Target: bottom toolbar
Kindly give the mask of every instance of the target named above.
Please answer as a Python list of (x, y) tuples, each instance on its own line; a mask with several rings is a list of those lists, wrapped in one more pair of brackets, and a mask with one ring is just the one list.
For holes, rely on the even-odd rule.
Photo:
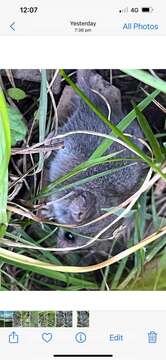
[(166, 311), (107, 311), (109, 310), (97, 311), (89, 310), (75, 311), (70, 310), (64, 311), (57, 310), (47, 311), (6, 311), (4, 310), (0, 312), (0, 334), (1, 350), (8, 359), (10, 355), (20, 360), (25, 353), (33, 359), (69, 358), (104, 358), (112, 358), (118, 360), (125, 360), (145, 358), (155, 359), (164, 352), (166, 337), (165, 333)]

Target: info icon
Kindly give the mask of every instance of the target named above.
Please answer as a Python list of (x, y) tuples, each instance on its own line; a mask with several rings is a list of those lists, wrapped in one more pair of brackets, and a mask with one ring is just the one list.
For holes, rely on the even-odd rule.
[(86, 340), (86, 334), (83, 332), (78, 332), (75, 337), (75, 340), (79, 343), (84, 343)]

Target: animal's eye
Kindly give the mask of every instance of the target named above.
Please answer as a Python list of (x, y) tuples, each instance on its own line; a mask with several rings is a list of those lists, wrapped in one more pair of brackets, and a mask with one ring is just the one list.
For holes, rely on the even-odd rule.
[(65, 235), (66, 240), (73, 241), (75, 240), (75, 236), (71, 233), (69, 232), (65, 232), (64, 236)]

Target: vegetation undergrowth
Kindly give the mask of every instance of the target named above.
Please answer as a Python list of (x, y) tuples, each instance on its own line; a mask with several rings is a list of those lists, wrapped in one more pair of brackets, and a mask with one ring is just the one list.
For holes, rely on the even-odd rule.
[[(30, 90), (22, 89), (20, 84), (16, 85), (11, 73), (6, 72), (1, 78), (0, 103), (0, 161), (1, 165), (0, 176), (0, 233), (1, 243), (0, 252), (1, 290), (26, 290), (30, 289), (59, 290), (109, 290), (113, 289), (126, 290), (165, 290), (166, 286), (165, 275), (166, 270), (165, 261), (166, 230), (165, 211), (165, 182), (166, 178), (165, 151), (165, 143), (161, 140), (164, 132), (155, 133), (149, 124), (148, 118), (143, 112), (152, 104), (165, 111), (165, 105), (166, 81), (156, 77), (146, 71), (138, 70), (123, 70), (120, 76), (139, 80), (148, 93), (136, 102), (131, 97), (132, 107), (116, 127), (87, 97), (77, 86), (66, 71), (60, 69), (61, 82), (66, 81), (97, 115), (110, 129), (110, 135), (94, 134), (90, 135), (102, 137), (102, 142), (88, 160), (75, 168), (67, 174), (48, 185), (44, 183), (44, 176), (45, 158), (49, 152), (59, 146), (59, 140), (63, 142), (63, 137), (71, 134), (57, 136), (56, 131), (57, 105), (50, 85), (59, 72), (52, 72), (49, 85), (47, 78), (47, 72), (42, 69), (40, 85), (35, 94), (34, 85), (31, 84)], [(107, 209), (106, 216), (113, 212), (119, 212), (119, 217), (134, 216), (134, 230), (128, 237), (128, 249), (98, 264), (93, 264), (89, 267), (78, 267), (79, 254), (72, 252), (60, 257), (56, 251), (55, 241), (58, 224), (42, 219), (37, 211), (40, 207), (42, 200), (53, 192), (71, 188), (106, 174), (100, 173), (90, 178), (84, 177), (84, 170), (98, 164), (118, 162), (123, 158), (121, 152), (105, 155), (106, 150), (115, 141), (119, 141), (133, 152), (133, 157), (125, 159), (132, 163), (137, 160), (144, 162), (149, 170), (149, 176), (134, 197), (117, 209)], [(144, 134), (145, 150), (141, 150), (126, 133), (129, 126), (136, 118)], [(66, 180), (81, 172), (82, 178), (77, 184), (74, 180), (68, 185), (63, 185)], [(52, 145), (49, 135), (52, 131), (58, 142)], [(115, 73), (115, 81), (119, 78)], [(115, 171), (119, 171), (117, 165)], [(90, 239), (91, 243), (96, 240)], [(9, 175), (8, 168), (9, 159)]]

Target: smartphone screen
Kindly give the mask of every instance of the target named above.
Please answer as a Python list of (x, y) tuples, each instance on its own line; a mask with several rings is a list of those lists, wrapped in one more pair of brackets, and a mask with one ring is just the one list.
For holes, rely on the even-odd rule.
[(7, 1), (1, 5), (0, 18), (0, 42), (1, 46), (0, 67), (0, 266), (0, 334), (1, 352), (6, 359), (60, 359), (75, 358), (128, 360), (153, 359), (164, 359), (165, 345), (166, 295), (166, 118), (166, 80), (165, 41), (166, 31), (164, 2), (144, 1), (73, 1)]

